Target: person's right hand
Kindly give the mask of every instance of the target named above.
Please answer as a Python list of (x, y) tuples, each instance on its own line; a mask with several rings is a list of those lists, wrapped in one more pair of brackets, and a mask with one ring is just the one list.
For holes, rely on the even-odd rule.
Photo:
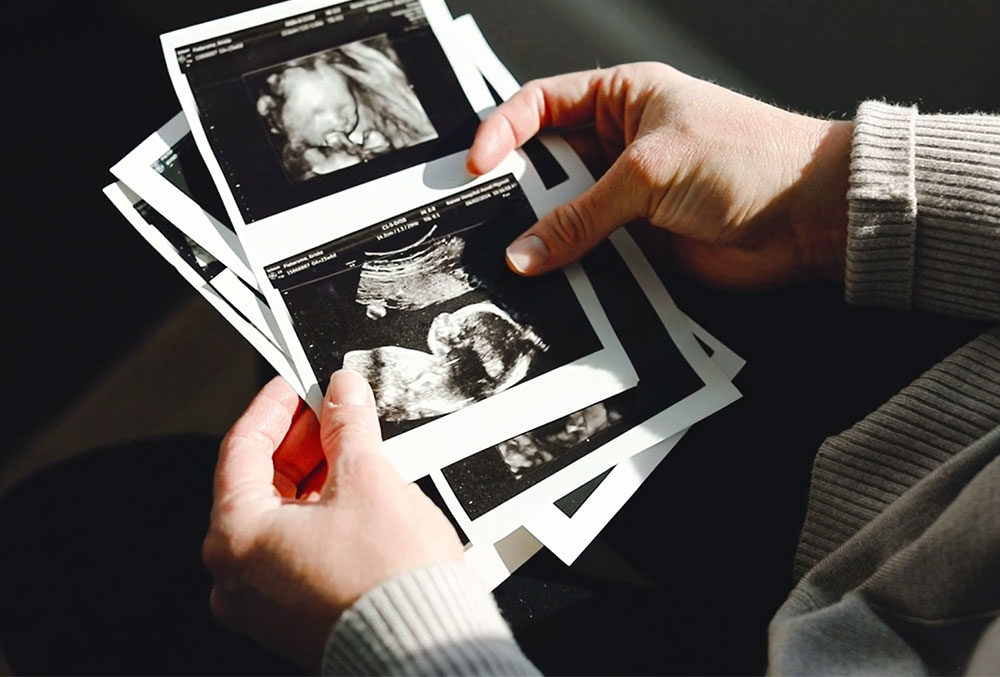
[(470, 173), (483, 174), (544, 127), (568, 129), (591, 126), (589, 142), (574, 131), (571, 140), (585, 158), (596, 150), (612, 165), (589, 191), (545, 216), (507, 249), (508, 266), (526, 276), (547, 272), (575, 260), (618, 227), (641, 218), (671, 233), (665, 255), (682, 270), (717, 286), (744, 289), (762, 288), (806, 278), (843, 278), (851, 123), (819, 120), (785, 111), (655, 63), (641, 63), (532, 81), (483, 121), (467, 157)]

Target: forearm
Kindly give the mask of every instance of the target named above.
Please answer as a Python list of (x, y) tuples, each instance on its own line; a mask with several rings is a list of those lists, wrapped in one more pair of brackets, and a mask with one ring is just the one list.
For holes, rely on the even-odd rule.
[(846, 296), (850, 303), (880, 305), (904, 309), (919, 308), (965, 317), (1000, 319), (1000, 117), (983, 115), (918, 115), (916, 109), (871, 102), (861, 105), (856, 123), (852, 149), (847, 258), (845, 270)]

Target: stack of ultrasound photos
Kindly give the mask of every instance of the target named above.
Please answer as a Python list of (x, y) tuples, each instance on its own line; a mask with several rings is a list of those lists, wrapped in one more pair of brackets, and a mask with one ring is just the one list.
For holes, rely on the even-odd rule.
[(346, 366), (363, 374), (374, 388), (388, 458), (406, 478), (419, 484), (450, 517), (467, 545), (467, 559), (493, 588), (544, 546), (570, 565), (632, 495), (689, 427), (734, 401), (740, 395), (731, 382), (744, 361), (680, 311), (626, 230), (620, 230), (580, 263), (541, 278), (518, 277), (504, 265), (503, 248), (541, 215), (586, 190), (594, 180), (567, 144), (556, 135), (534, 139), (483, 177), (470, 177), (464, 170), (465, 155), (482, 116), (519, 87), (490, 49), (470, 16), (453, 19), (442, 0), (294, 0), (163, 35), (164, 57), (183, 110), (111, 169), (117, 181), (104, 192), (142, 236), (261, 353), (315, 410), (331, 372)]

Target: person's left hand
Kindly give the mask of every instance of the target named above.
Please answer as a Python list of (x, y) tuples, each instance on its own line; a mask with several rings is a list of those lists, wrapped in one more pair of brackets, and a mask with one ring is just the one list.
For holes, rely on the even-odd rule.
[[(381, 453), (381, 436), (371, 388), (357, 372), (339, 371), (331, 377), (319, 423), (309, 410), (300, 413), (300, 400), (281, 378), (274, 379), (256, 397), (222, 442), (216, 473), (211, 525), (203, 546), (203, 560), (215, 579), (210, 601), (212, 612), (223, 625), (245, 633), (309, 671), (317, 671), (326, 637), (341, 613), (373, 586), (408, 569), (461, 560), (463, 550), (456, 533), (439, 509), (415, 485), (406, 483)], [(325, 478), (313, 471), (325, 461), (328, 471)], [(316, 490), (300, 491), (302, 485), (313, 485)]]

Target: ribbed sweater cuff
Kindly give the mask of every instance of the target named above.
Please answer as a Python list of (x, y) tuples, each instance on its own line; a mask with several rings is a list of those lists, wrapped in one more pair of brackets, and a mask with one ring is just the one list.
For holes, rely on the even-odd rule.
[(917, 245), (913, 294), (914, 306), (951, 315), (1000, 320), (1000, 116), (967, 114), (963, 115), (919, 115), (915, 125), (915, 170), (918, 212)]
[(919, 308), (958, 316), (1000, 320), (1000, 177), (1000, 117), (981, 114), (955, 115), (918, 115), (916, 109), (868, 101), (859, 107), (852, 145), (848, 237), (845, 277), (847, 301), (853, 304), (886, 306), (900, 309)]
[(916, 198), (914, 144), (916, 109), (897, 107), (877, 102), (866, 102), (860, 106), (855, 120), (851, 156), (851, 174), (848, 195), (849, 216), (845, 274), (845, 295), (849, 303), (861, 305), (879, 305), (908, 310), (912, 303), (912, 286), (916, 228)]
[(372, 589), (342, 615), (327, 640), (322, 661), (322, 674), (381, 675), (395, 674), (418, 675), (504, 675), (537, 674), (537, 670), (521, 653), (490, 592), (486, 590), (472, 569), (463, 563), (429, 567), (411, 571), (386, 581)]

